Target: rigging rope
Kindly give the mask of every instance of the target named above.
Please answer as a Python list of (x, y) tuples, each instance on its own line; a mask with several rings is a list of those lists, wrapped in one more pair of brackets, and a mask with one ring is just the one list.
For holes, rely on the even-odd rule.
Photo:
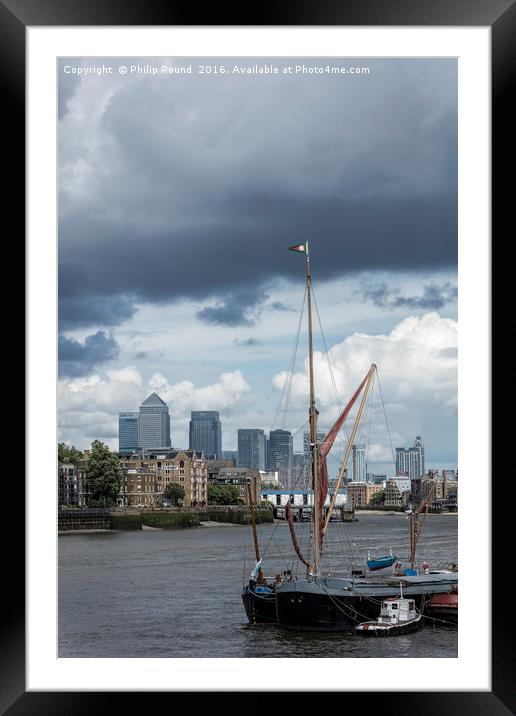
[(385, 420), (390, 444), (393, 461), (394, 467), (396, 464), (395, 451), (394, 451), (390, 429), (389, 422), (388, 420), (380, 381), (378, 367), (376, 371), (376, 376), (378, 383), (379, 393), (381, 398)]
[[(270, 428), (272, 430), (276, 424), (276, 421), (278, 417), (284, 396), (287, 398), (287, 408), (290, 395), (290, 389), (292, 381), (293, 369), (295, 363), (297, 352), (302, 321), (307, 293), (307, 289), (305, 288), (299, 319), (296, 337), (288, 371), (287, 372), (281, 395), (278, 403), (275, 415)], [(285, 408), (282, 424), (284, 427), (286, 412)]]

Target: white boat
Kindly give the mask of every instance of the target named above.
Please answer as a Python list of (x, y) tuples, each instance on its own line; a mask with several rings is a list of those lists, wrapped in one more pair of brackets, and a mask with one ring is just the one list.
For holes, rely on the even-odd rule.
[(367, 636), (390, 636), (408, 633), (418, 630), (422, 625), (422, 616), (416, 609), (414, 599), (405, 599), (402, 595), (398, 598), (393, 598), (387, 599), (382, 602), (380, 614), (376, 621), (363, 622), (355, 627), (355, 632), (360, 635)]

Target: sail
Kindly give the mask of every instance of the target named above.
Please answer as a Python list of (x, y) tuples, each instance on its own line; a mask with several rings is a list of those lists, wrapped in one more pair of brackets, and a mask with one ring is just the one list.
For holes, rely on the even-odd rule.
[(334, 444), (337, 434), (342, 427), (350, 411), (364, 387), (368, 379), (370, 372), (369, 371), (340, 415), (325, 437), (319, 448), (318, 470), (319, 498), (320, 513), (319, 518), (320, 530), (320, 534), (324, 534), (324, 505), (328, 491), (328, 474), (326, 458)]
[[(326, 458), (330, 451), (334, 443), (339, 430), (341, 429), (353, 406), (363, 389), (370, 375), (371, 369), (365, 377), (344, 409), (339, 416), (325, 437), (318, 449), (318, 460), (317, 471), (318, 475), (319, 515), (315, 517), (315, 521), (319, 526), (319, 533), (321, 536), (321, 550), (324, 533), (325, 512), (324, 505), (328, 491), (328, 474)], [(289, 525), (292, 542), (297, 555), (302, 562), (308, 567), (311, 567), (301, 552), (296, 537), (291, 506), (289, 501), (287, 504), (287, 518)]]
[(301, 561), (308, 567), (310, 567), (310, 565), (301, 552), (299, 546), (295, 532), (293, 521), (293, 517), (291, 504), (289, 499), (286, 507), (286, 511), (290, 532), (291, 537), (295, 552)]

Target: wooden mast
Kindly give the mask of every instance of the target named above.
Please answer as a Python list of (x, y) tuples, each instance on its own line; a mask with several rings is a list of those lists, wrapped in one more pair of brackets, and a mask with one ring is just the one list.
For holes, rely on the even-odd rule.
[[(248, 478), (247, 483), (247, 488), (251, 519), (255, 552), (256, 560), (257, 564), (260, 560), (260, 556), (259, 547), (256, 528), (256, 523), (254, 506), (252, 493), (251, 478)], [(262, 573), (261, 570), (257, 576), (257, 582), (261, 583), (263, 580), (261, 576)]]
[(426, 497), (414, 512), (409, 516), (410, 520), (410, 556), (409, 561), (411, 565), (411, 569), (415, 569), (417, 543), (419, 538), (420, 532), (419, 515), (422, 511), (427, 509), (436, 486), (436, 482), (434, 482), (431, 487)]
[(311, 572), (315, 575), (319, 575), (321, 552), (321, 536), (320, 532), (321, 526), (321, 510), (319, 490), (318, 467), (317, 424), (317, 418), (318, 412), (316, 408), (314, 382), (313, 357), (312, 322), (311, 289), (311, 276), (308, 243), (306, 241), (306, 253), (307, 257), (306, 268), (308, 324), (309, 362), (310, 396), (309, 421), (310, 423), (310, 442), (312, 469), (312, 482), (314, 502), (314, 558)]

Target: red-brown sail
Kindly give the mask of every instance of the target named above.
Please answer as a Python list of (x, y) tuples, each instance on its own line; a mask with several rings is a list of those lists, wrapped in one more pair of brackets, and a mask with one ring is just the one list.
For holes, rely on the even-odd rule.
[[(328, 475), (326, 458), (330, 451), (334, 443), (339, 430), (341, 429), (353, 406), (363, 389), (368, 379), (369, 371), (350, 400), (343, 410), (334, 424), (325, 437), (318, 449), (318, 473), (319, 515), (315, 517), (319, 524), (319, 534), (324, 535), (324, 505), (328, 490)], [(293, 546), (300, 560), (308, 567), (310, 566), (308, 562), (301, 553), (297, 540), (294, 525), (290, 500), (287, 504), (287, 518), (289, 525)]]
[(319, 475), (319, 499), (320, 513), (319, 518), (320, 530), (320, 534), (324, 535), (324, 505), (328, 490), (328, 475), (326, 458), (334, 444), (337, 434), (342, 427), (350, 411), (364, 387), (370, 374), (368, 373), (326, 436), (320, 446), (319, 451), (318, 473)]

